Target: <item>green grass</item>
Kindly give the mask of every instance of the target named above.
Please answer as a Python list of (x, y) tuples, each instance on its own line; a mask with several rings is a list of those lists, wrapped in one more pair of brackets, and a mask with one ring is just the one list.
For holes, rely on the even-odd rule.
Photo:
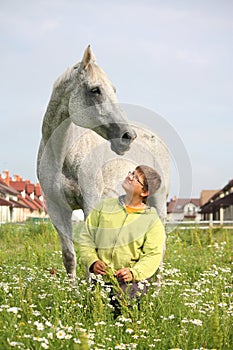
[(168, 235), (165, 261), (161, 288), (158, 290), (154, 281), (147, 295), (142, 298), (139, 311), (136, 304), (132, 304), (130, 309), (124, 308), (122, 316), (114, 320), (106, 288), (98, 283), (95, 289), (88, 284), (85, 277), (85, 271), (77, 255), (77, 282), (72, 284), (67, 278), (63, 266), (59, 239), (51, 224), (47, 223), (35, 224), (23, 225), (4, 225), (0, 227), (0, 349), (70, 349), (159, 349), (163, 350), (174, 349), (232, 349), (233, 340), (232, 265), (233, 230), (176, 230)]

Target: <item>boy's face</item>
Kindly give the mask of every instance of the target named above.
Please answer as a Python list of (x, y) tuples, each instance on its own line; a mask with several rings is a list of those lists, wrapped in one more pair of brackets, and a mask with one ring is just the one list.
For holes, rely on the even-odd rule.
[(143, 189), (143, 179), (144, 181), (142, 174), (138, 173), (137, 170), (132, 171), (134, 172), (129, 172), (124, 181), (122, 184), (122, 186), (126, 192), (126, 193), (131, 194), (137, 194), (141, 195), (142, 192), (144, 192)]

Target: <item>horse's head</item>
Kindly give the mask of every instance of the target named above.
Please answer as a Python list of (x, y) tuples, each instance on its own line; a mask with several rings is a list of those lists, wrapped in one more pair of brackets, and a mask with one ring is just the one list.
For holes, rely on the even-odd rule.
[(85, 51), (81, 62), (74, 66), (72, 74), (73, 78), (72, 89), (70, 90), (69, 109), (69, 113), (72, 120), (76, 125), (93, 130), (102, 137), (110, 141), (112, 150), (122, 156), (130, 147), (131, 142), (138, 136), (128, 123), (125, 115), (116, 98), (116, 90), (102, 69), (96, 64), (94, 56), (89, 45)]

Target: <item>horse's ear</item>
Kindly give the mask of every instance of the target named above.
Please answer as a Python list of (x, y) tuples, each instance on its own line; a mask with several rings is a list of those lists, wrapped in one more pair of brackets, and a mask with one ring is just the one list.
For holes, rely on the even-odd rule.
[(89, 44), (85, 51), (81, 62), (82, 64), (82, 66), (85, 70), (90, 62), (94, 63), (95, 61), (95, 57), (91, 49)]

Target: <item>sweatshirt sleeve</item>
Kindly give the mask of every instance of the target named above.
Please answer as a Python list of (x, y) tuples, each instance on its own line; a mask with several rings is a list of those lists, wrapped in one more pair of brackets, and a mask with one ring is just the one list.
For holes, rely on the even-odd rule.
[(98, 227), (99, 218), (99, 214), (100, 212), (98, 208), (97, 209), (93, 209), (87, 218), (86, 221), (83, 226), (79, 235), (79, 241), (78, 243), (81, 261), (90, 269), (91, 265), (96, 261), (99, 260), (97, 253), (95, 242), (95, 234), (96, 230)]
[(154, 224), (151, 229), (147, 232), (140, 257), (137, 263), (130, 269), (132, 273), (135, 280), (137, 281), (144, 280), (148, 278), (153, 276), (157, 270), (162, 260), (163, 256), (164, 247), (165, 241), (165, 233), (164, 226), (159, 218)]

